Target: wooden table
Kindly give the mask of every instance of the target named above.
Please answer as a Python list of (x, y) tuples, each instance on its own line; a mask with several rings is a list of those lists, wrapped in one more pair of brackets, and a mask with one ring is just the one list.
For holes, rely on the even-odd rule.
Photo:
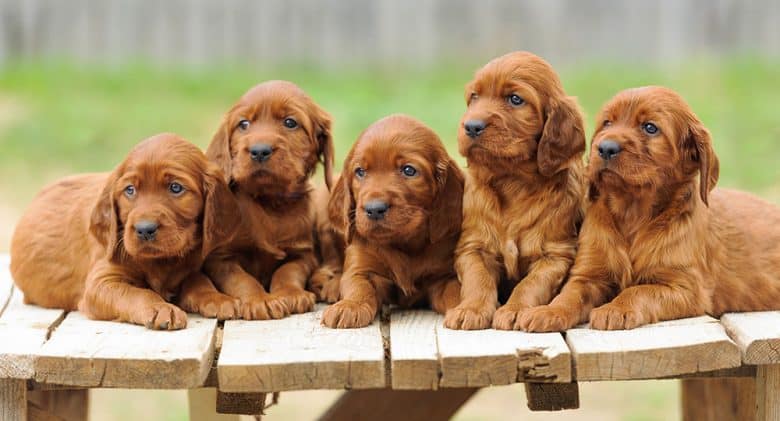
[(0, 255), (0, 420), (42, 419), (53, 414), (67, 420), (85, 419), (88, 388), (189, 389), (192, 419), (211, 419), (215, 412), (260, 414), (268, 393), (312, 389), (344, 389), (348, 391), (320, 418), (324, 420), (360, 419), (387, 420), (402, 418), (406, 421), (447, 419), (481, 387), (524, 382), (531, 410), (573, 409), (579, 406), (577, 382), (683, 378), (683, 414), (685, 419), (739, 419), (780, 420), (780, 312), (728, 314), (719, 321), (708, 316), (665, 322), (628, 331), (605, 332), (579, 327), (563, 333), (535, 334), (489, 330), (467, 332), (444, 329), (441, 316), (427, 311), (387, 310), (368, 328), (338, 331), (320, 326), (322, 305), (314, 312), (275, 321), (228, 321), (223, 324), (191, 314), (187, 330), (160, 333), (134, 325), (87, 320), (80, 314), (25, 305), (8, 272), (8, 255)]

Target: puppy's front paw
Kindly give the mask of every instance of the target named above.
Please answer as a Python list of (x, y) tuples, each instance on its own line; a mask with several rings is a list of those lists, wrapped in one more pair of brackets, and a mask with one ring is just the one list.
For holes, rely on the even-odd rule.
[(643, 320), (641, 313), (633, 309), (624, 307), (624, 306), (612, 303), (608, 303), (592, 310), (590, 313), (590, 327), (594, 329), (605, 330), (614, 330), (631, 329), (648, 323)]
[(446, 313), (444, 321), (444, 326), (450, 329), (463, 330), (473, 330), (486, 329), (490, 327), (493, 315), (495, 309), (490, 306), (478, 305), (467, 303), (462, 303)]
[(151, 304), (142, 309), (136, 322), (143, 325), (148, 329), (161, 330), (178, 330), (187, 327), (187, 317), (186, 313), (175, 305), (163, 302)]
[(325, 309), (322, 316), (322, 324), (331, 328), (359, 328), (367, 326), (375, 319), (376, 312), (369, 303), (355, 301), (353, 300), (341, 300)]
[(310, 288), (316, 295), (319, 301), (330, 303), (334, 303), (339, 300), (340, 288), (340, 283), (341, 273), (338, 273), (332, 270), (328, 267), (321, 267), (316, 269), (310, 280)]
[(179, 303), (184, 311), (198, 313), (207, 318), (216, 318), (219, 320), (227, 320), (239, 318), (240, 313), (240, 300), (218, 292), (210, 292), (187, 298)]
[(273, 291), (273, 295), (277, 296), (284, 304), (290, 314), (301, 314), (312, 310), (315, 305), (316, 297), (314, 293), (302, 289), (288, 288)]
[(257, 320), (280, 319), (285, 317), (289, 314), (286, 305), (282, 299), (272, 294), (264, 294), (262, 295), (255, 295), (241, 298), (240, 307), (241, 315), (244, 320)]
[(494, 329), (505, 330), (521, 330), (520, 321), (523, 312), (528, 309), (528, 307), (511, 304), (506, 304), (498, 309), (494, 315), (492, 325)]
[(525, 310), (520, 317), (519, 324), (520, 329), (530, 332), (561, 332), (575, 326), (578, 322), (577, 313), (562, 307), (547, 305), (534, 307)]

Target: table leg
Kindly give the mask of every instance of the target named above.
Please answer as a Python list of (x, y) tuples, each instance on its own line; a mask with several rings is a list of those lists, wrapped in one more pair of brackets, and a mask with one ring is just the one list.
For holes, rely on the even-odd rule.
[(333, 421), (369, 419), (373, 421), (389, 421), (393, 420), (416, 421), (434, 421), (450, 419), (465, 402), (479, 390), (474, 388), (446, 388), (435, 391), (404, 391), (385, 389), (355, 390), (345, 392), (320, 418), (320, 421)]
[(217, 402), (216, 396), (217, 392), (215, 388), (201, 388), (188, 390), (189, 412), (191, 421), (239, 421), (240, 416), (232, 414), (219, 414), (216, 412)]
[(39, 390), (29, 391), (27, 395), (28, 407), (28, 414), (30, 419), (54, 419), (68, 421), (85, 421), (88, 419), (89, 405), (89, 393), (88, 389), (66, 389), (62, 390)]
[(756, 420), (764, 421), (765, 420), (780, 420), (780, 364), (775, 364), (771, 365), (761, 365), (757, 367), (755, 380), (756, 388), (755, 400), (756, 404)]
[(755, 402), (756, 391), (754, 378), (726, 378), (694, 378), (681, 380), (682, 420), (687, 421), (741, 421), (754, 419), (755, 413)]
[(25, 380), (9, 379), (0, 379), (0, 420), (6, 421), (27, 421), (27, 385)]

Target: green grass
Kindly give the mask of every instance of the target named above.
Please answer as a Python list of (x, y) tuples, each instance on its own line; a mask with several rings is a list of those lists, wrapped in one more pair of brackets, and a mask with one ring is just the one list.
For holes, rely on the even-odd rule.
[[(172, 130), (205, 148), (223, 113), (249, 87), (262, 80), (280, 78), (295, 81), (334, 115), (337, 156), (342, 157), (361, 130), (382, 116), (400, 112), (414, 115), (435, 129), (454, 155), (457, 124), (464, 108), (462, 91), (477, 65), (442, 65), (430, 70), (355, 68), (346, 71), (320, 70), (307, 66), (255, 70), (233, 65), (193, 70), (171, 68), (161, 69), (142, 64), (118, 67), (81, 67), (63, 62), (12, 63), (0, 70), (0, 178), (15, 181), (2, 189), (13, 195), (11, 203), (26, 202), (43, 183), (67, 173), (108, 170), (118, 163), (133, 144), (154, 133)], [(676, 67), (654, 68), (628, 64), (596, 63), (560, 68), (566, 90), (580, 99), (589, 128), (600, 105), (622, 88), (651, 84), (664, 84), (681, 92), (712, 132), (721, 161), (721, 185), (736, 186), (760, 192), (774, 188), (780, 181), (780, 118), (775, 110), (780, 91), (780, 61), (737, 58), (724, 61), (692, 61)]]

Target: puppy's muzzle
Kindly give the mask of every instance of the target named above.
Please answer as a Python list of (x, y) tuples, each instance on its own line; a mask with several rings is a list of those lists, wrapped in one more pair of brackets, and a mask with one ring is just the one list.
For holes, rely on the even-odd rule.
[(366, 213), (367, 217), (372, 220), (380, 220), (384, 218), (386, 214), (390, 207), (388, 203), (380, 200), (374, 200), (365, 204), (363, 208)]
[(133, 227), (135, 231), (138, 238), (143, 241), (152, 241), (156, 238), (156, 234), (160, 225), (157, 222), (145, 220), (143, 220), (134, 224)]
[(616, 157), (622, 150), (620, 146), (617, 142), (610, 140), (602, 140), (597, 146), (599, 156), (605, 161), (608, 161)]

